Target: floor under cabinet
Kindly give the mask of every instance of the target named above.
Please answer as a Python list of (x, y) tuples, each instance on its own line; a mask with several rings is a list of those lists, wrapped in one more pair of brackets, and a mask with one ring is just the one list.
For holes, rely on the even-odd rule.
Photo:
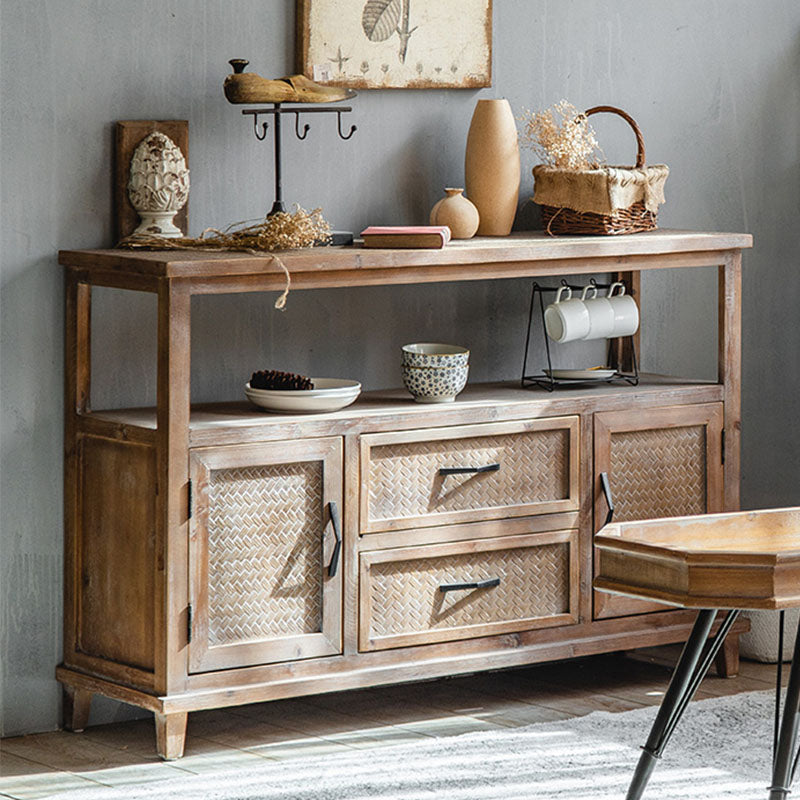
[[(212, 775), (258, 759), (284, 760), (351, 749), (377, 748), (409, 742), (422, 737), (446, 737), (499, 727), (516, 727), (591, 713), (597, 710), (620, 712), (660, 702), (680, 646), (668, 646), (621, 654), (602, 655), (570, 661), (419, 683), (334, 693), (190, 714), (185, 758), (173, 763), (163, 763), (153, 751), (152, 718), (90, 727), (83, 733), (53, 732), (6, 739), (0, 742), (0, 798), (41, 798), (90, 784), (125, 785), (164, 781), (191, 773)], [(697, 698), (773, 688), (775, 666), (742, 661), (739, 676), (729, 680), (710, 675), (697, 693)]]

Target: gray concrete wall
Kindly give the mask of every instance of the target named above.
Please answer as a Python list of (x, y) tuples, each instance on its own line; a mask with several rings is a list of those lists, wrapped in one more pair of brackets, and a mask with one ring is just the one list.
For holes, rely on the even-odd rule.
[[(363, 91), (354, 102), (358, 134), (348, 142), (338, 142), (328, 121), (316, 121), (306, 143), (286, 140), (286, 196), (308, 207), (321, 206), (335, 228), (359, 230), (366, 224), (423, 222), (443, 186), (461, 184), (466, 131), (477, 98), (507, 96), (517, 112), (568, 98), (580, 108), (607, 102), (627, 109), (642, 124), (650, 160), (668, 163), (672, 169), (661, 226), (753, 232), (757, 246), (745, 258), (743, 500), (747, 507), (799, 503), (800, 281), (798, 274), (798, 78), (800, 71), (800, 4), (792, 0), (494, 0), (494, 87), (480, 91)], [(2, 174), (2, 493), (0, 654), (4, 735), (50, 729), (58, 724), (59, 694), (52, 675), (60, 654), (62, 570), (62, 278), (54, 253), (60, 248), (93, 248), (112, 244), (111, 160), (115, 119), (188, 119), (190, 124), (191, 232), (261, 215), (271, 203), (271, 152), (221, 94), (229, 57), (246, 57), (261, 75), (276, 76), (292, 71), (294, 12), (290, 0), (3, 0), (0, 12), (2, 35)], [(251, 369), (267, 367), (361, 378), (368, 387), (398, 385), (397, 346), (409, 340), (449, 340), (473, 347), (472, 379), (512, 379), (519, 371), (528, 286), (525, 282), (508, 282), (292, 293), (285, 314), (272, 310), (273, 296), (205, 298), (196, 302), (192, 389), (196, 400), (236, 398)], [(714, 275), (648, 278), (645, 289), (645, 367), (713, 377), (715, 354)], [(101, 292), (94, 317), (105, 333), (96, 343), (96, 406), (148, 402), (154, 395), (153, 299)], [(632, 138), (623, 123), (612, 118), (597, 123), (609, 160), (624, 163), (632, 158)], [(105, 721), (130, 713), (114, 703), (98, 703), (92, 720)], [(532, 155), (523, 155), (523, 197), (530, 192)], [(518, 217), (523, 228), (534, 218), (527, 206)]]

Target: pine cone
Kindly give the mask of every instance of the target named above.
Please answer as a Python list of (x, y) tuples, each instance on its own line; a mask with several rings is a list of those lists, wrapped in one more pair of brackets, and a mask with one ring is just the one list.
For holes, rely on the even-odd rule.
[(250, 381), (251, 388), (258, 389), (287, 390), (310, 390), (314, 388), (313, 382), (307, 377), (301, 375), (275, 370), (266, 370), (264, 371), (258, 371), (253, 373)]

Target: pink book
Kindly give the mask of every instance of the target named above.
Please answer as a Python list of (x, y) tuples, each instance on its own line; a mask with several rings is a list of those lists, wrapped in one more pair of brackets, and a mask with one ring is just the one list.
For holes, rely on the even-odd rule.
[(449, 226), (369, 226), (361, 232), (365, 247), (382, 248), (426, 248), (441, 249), (448, 243), (451, 237)]

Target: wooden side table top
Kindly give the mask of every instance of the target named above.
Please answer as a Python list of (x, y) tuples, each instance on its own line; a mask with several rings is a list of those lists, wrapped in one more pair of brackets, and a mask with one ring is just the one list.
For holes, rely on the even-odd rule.
[(594, 538), (600, 559), (594, 587), (603, 591), (655, 600), (690, 608), (781, 609), (800, 605), (800, 507), (793, 507), (612, 524), (602, 529)]

